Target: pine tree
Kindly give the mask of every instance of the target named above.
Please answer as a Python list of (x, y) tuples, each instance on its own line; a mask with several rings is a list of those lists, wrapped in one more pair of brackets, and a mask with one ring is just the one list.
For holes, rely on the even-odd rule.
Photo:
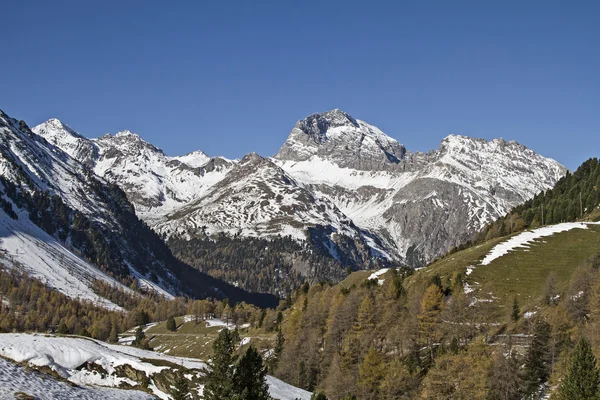
[(436, 325), (441, 309), (443, 301), (443, 294), (438, 284), (432, 283), (427, 289), (421, 301), (421, 308), (418, 317), (419, 333), (429, 351), (429, 361), (432, 362), (434, 357), (434, 349), (433, 344), (435, 337)]
[(190, 392), (189, 387), (188, 381), (180, 370), (178, 370), (175, 376), (174, 383), (171, 390), (171, 395), (173, 400), (185, 400), (189, 399)]
[(497, 351), (494, 357), (492, 365), (488, 373), (487, 382), (489, 391), (487, 396), (487, 400), (517, 400), (522, 398), (521, 390), (522, 384), (519, 374), (519, 366), (517, 361), (510, 353), (507, 358), (502, 351)]
[(534, 325), (532, 342), (525, 360), (525, 366), (526, 394), (534, 394), (539, 388), (539, 386), (547, 380), (549, 373), (550, 354), (549, 350), (550, 330), (549, 324), (544, 321), (537, 321)]
[(596, 359), (592, 351), (590, 343), (583, 337), (578, 343), (571, 358), (571, 363), (568, 369), (567, 375), (562, 382), (559, 391), (559, 398), (562, 400), (574, 400), (597, 399), (600, 394), (600, 372), (597, 367), (596, 363)]
[(233, 380), (233, 390), (236, 400), (270, 400), (268, 386), (266, 382), (266, 368), (263, 364), (262, 358), (254, 346), (250, 346), (239, 362), (235, 369)]
[(135, 338), (132, 342), (132, 346), (140, 347), (140, 346), (143, 342), (145, 339), (145, 334), (143, 329), (142, 326), (138, 326), (135, 333)]
[(173, 316), (170, 316), (167, 321), (166, 324), (166, 328), (170, 331), (174, 332), (177, 329), (176, 322)]
[(65, 322), (64, 323), (64, 319), (63, 321), (61, 321), (58, 329), (58, 333), (61, 334), (68, 334), (68, 329)]
[(513, 301), (511, 316), (512, 320), (515, 322), (519, 320), (520, 316), (520, 311), (518, 301), (516, 297), (515, 297)]
[(230, 399), (233, 395), (234, 355), (235, 344), (233, 340), (233, 336), (229, 329), (222, 329), (213, 345), (214, 354), (212, 363), (210, 363), (206, 376), (206, 382), (204, 390), (204, 396), (205, 400), (219, 400)]

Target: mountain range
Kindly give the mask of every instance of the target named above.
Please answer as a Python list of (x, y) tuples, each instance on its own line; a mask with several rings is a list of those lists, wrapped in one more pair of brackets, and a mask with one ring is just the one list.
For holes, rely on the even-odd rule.
[[(81, 163), (69, 154), (30, 130), (25, 122), (15, 120), (0, 111), (0, 203), (2, 207), (0, 214), (0, 255), (3, 264), (21, 267), (34, 277), (72, 297), (83, 298), (117, 309), (99, 297), (92, 288), (97, 279), (127, 290), (134, 285), (140, 290), (156, 292), (167, 297), (182, 295), (197, 297), (229, 298), (233, 301), (245, 301), (263, 305), (277, 304), (273, 296), (251, 294), (206, 275), (175, 258), (162, 239), (136, 216), (134, 208), (120, 188), (93, 173), (86, 163)], [(65, 138), (74, 138), (72, 151), (86, 155), (91, 148), (77, 148), (79, 136), (69, 129)]]
[[(51, 119), (33, 128), (33, 133), (81, 164), (74, 169), (85, 170), (123, 190), (138, 216), (164, 239), (175, 238), (184, 242), (199, 238), (217, 239), (219, 235), (236, 238), (290, 238), (300, 246), (286, 254), (286, 258), (294, 270), (308, 278), (339, 280), (344, 277), (346, 268), (359, 269), (388, 264), (421, 267), (450, 249), (470, 239), (485, 226), (538, 193), (552, 187), (568, 171), (565, 167), (513, 141), (476, 139), (458, 135), (450, 135), (443, 139), (438, 149), (427, 152), (412, 152), (376, 127), (337, 109), (308, 117), (297, 122), (279, 151), (271, 158), (252, 153), (236, 160), (208, 156), (200, 150), (173, 158), (129, 130), (92, 139), (80, 134), (59, 120)], [(306, 254), (319, 253), (329, 260), (331, 267), (323, 269), (308, 261)]]

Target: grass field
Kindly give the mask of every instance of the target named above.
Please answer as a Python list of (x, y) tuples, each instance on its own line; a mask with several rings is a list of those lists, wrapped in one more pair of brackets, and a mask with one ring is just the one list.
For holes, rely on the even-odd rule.
[[(539, 300), (542, 294), (549, 275), (552, 271), (557, 279), (557, 289), (561, 291), (565, 290), (573, 273), (586, 259), (600, 252), (600, 225), (589, 225), (587, 229), (574, 229), (538, 239), (527, 248), (520, 248), (498, 258), (485, 266), (479, 265), (481, 261), (495, 245), (508, 240), (510, 236), (494, 239), (479, 245), (446, 256), (419, 270), (405, 284), (409, 285), (419, 279), (428, 281), (435, 275), (439, 275), (443, 282), (446, 277), (451, 277), (456, 272), (462, 273), (469, 285), (475, 290), (474, 295), (480, 298), (494, 298), (506, 306), (516, 296), (521, 305), (525, 307)], [(343, 287), (348, 287), (354, 284), (358, 285), (368, 278), (372, 271), (359, 271), (352, 274), (339, 284)], [(465, 276), (468, 266), (475, 266), (471, 275)]]
[(492, 292), (494, 296), (498, 297), (506, 304), (516, 296), (521, 304), (526, 305), (541, 298), (549, 274), (553, 272), (557, 279), (557, 287), (559, 291), (565, 290), (574, 271), (588, 258), (600, 252), (600, 225), (590, 225), (588, 229), (574, 229), (537, 240), (528, 248), (508, 253), (485, 266), (478, 266), (471, 275), (469, 280), (474, 283), (479, 282), (481, 292), (485, 293)]
[[(207, 322), (201, 321), (197, 324), (192, 320), (185, 323), (185, 317), (181, 316), (175, 318), (178, 329), (174, 332), (169, 331), (166, 327), (166, 321), (161, 322), (149, 328), (145, 331), (146, 337), (150, 339), (150, 346), (155, 350), (172, 356), (189, 357), (207, 361), (213, 356), (212, 346), (214, 341), (223, 327), (221, 326), (208, 326)], [(260, 350), (265, 350), (273, 347), (275, 339), (275, 334), (265, 334), (250, 328), (243, 328), (238, 330), (243, 343), (242, 350), (251, 344)], [(123, 337), (134, 335), (135, 328), (122, 334)]]

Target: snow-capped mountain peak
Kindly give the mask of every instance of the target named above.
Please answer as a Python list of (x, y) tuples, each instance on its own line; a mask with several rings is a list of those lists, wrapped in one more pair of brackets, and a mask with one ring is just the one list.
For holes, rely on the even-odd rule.
[(174, 157), (175, 159), (188, 165), (193, 168), (197, 168), (201, 167), (205, 165), (210, 161), (210, 157), (206, 155), (203, 151), (199, 150), (187, 154), (183, 156)]
[(330, 161), (343, 168), (347, 167), (362, 170), (385, 170), (398, 163), (405, 157), (406, 149), (394, 139), (388, 136), (376, 127), (357, 119), (338, 109), (317, 114), (313, 114), (298, 122), (279, 151), (274, 157), (279, 160), (296, 161), (305, 161), (314, 157)]
[(32, 131), (45, 139), (50, 143), (64, 151), (70, 156), (88, 167), (92, 167), (95, 159), (98, 154), (98, 149), (91, 141), (80, 134), (72, 128), (58, 119), (53, 118), (33, 128)]

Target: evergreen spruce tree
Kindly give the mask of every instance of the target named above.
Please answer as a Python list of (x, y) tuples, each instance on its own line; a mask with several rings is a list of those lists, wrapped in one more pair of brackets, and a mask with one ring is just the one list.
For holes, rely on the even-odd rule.
[(520, 311), (518, 301), (516, 297), (515, 296), (513, 303), (511, 315), (512, 320), (515, 322), (519, 320), (520, 315)]
[(568, 369), (567, 375), (562, 382), (559, 391), (559, 398), (562, 400), (577, 400), (598, 399), (600, 392), (600, 372), (597, 367), (596, 363), (596, 359), (592, 351), (590, 343), (583, 337), (578, 343), (571, 358), (571, 363)]
[(61, 322), (58, 329), (58, 333), (61, 334), (68, 334), (68, 329), (64, 321), (61, 321)]
[(250, 346), (246, 352), (242, 357), (236, 367), (233, 378), (233, 390), (236, 400), (270, 400), (268, 388), (266, 381), (266, 368), (263, 364), (262, 358), (254, 346)]
[(525, 376), (526, 386), (525, 391), (528, 395), (536, 393), (542, 383), (547, 380), (549, 373), (550, 355), (549, 351), (550, 329), (549, 324), (544, 321), (537, 321), (534, 325), (532, 342), (526, 357), (525, 364)]
[(190, 393), (188, 381), (184, 376), (180, 369), (178, 370), (175, 376), (174, 384), (171, 390), (171, 395), (173, 400), (185, 400), (189, 399)]
[(132, 342), (132, 346), (138, 347), (142, 346), (145, 340), (145, 334), (143, 329), (142, 326), (138, 326), (135, 333), (135, 338)]
[(234, 342), (232, 332), (228, 329), (222, 329), (213, 345), (214, 354), (212, 363), (210, 363), (206, 376), (206, 383), (204, 389), (204, 400), (224, 400), (231, 399), (234, 393), (233, 388), (234, 366), (234, 352), (236, 343)]
[(168, 330), (173, 332), (176, 331), (177, 327), (176, 326), (176, 322), (173, 316), (170, 316), (167, 321), (166, 326), (166, 327)]

